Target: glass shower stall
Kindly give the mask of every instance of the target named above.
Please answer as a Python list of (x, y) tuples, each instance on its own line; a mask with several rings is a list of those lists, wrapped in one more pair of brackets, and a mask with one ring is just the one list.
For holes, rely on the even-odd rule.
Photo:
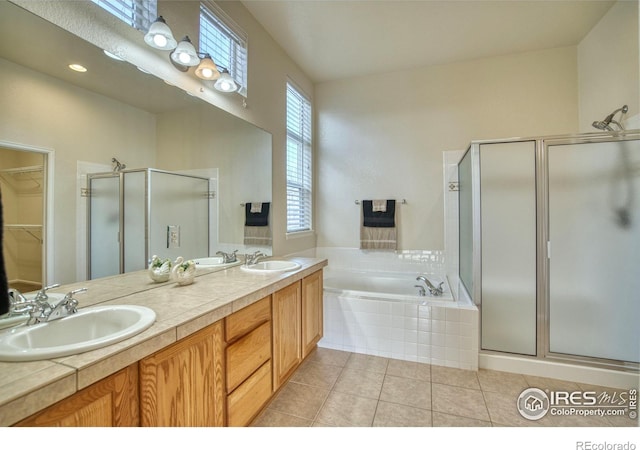
[(481, 311), (481, 350), (588, 364), (594, 366), (638, 371), (640, 359), (640, 184), (640, 131), (473, 142), (459, 163), (459, 277), (467, 292)]
[(180, 255), (186, 259), (208, 256), (209, 248), (209, 202), (212, 197), (208, 178), (146, 168), (103, 173), (88, 174), (88, 277), (92, 279), (144, 269), (153, 255), (174, 260)]

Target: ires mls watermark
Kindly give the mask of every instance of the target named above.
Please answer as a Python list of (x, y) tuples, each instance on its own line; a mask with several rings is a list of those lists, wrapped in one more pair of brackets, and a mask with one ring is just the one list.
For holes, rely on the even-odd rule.
[(517, 398), (517, 409), (523, 418), (534, 421), (541, 419), (547, 415), (556, 416), (594, 416), (598, 417), (613, 416), (625, 416), (632, 420), (637, 419), (638, 409), (637, 389), (632, 388), (626, 391), (605, 391), (601, 392), (589, 391), (559, 391), (543, 390), (536, 388), (527, 388)]

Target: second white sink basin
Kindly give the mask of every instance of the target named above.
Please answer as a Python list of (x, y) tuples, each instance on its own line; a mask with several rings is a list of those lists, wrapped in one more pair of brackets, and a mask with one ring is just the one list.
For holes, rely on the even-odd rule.
[(82, 309), (72, 315), (56, 320), (39, 324), (13, 328), (0, 333), (0, 361), (31, 361), (61, 357), (75, 354), (104, 347), (121, 341), (138, 334), (148, 328), (154, 323), (156, 315), (152, 309), (146, 307), (133, 305), (111, 305), (109, 306), (98, 306)]
[(284, 272), (288, 271), (295, 270), (301, 267), (298, 263), (292, 261), (276, 260), (272, 260), (268, 261), (264, 261), (253, 264), (248, 266), (244, 265), (240, 269), (248, 272), (261, 273), (273, 273)]
[(196, 265), (196, 269), (205, 269), (221, 267), (225, 267), (239, 263), (239, 261), (237, 260), (233, 262), (228, 263), (224, 263), (223, 257), (219, 257), (213, 256), (215, 257), (205, 257), (201, 258), (193, 259)]

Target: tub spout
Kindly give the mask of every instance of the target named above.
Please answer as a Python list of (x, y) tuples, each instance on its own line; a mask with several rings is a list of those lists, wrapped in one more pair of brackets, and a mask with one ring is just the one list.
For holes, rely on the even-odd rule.
[(421, 275), (416, 278), (417, 281), (423, 281), (426, 285), (429, 291), (430, 295), (434, 296), (438, 296), (442, 295), (443, 291), (443, 282), (440, 283), (438, 287), (435, 287), (426, 277), (426, 276)]

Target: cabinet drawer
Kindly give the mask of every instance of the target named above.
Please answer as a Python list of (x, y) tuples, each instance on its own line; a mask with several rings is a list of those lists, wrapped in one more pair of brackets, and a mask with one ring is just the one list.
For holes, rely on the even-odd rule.
[(229, 343), (242, 336), (264, 323), (271, 320), (271, 297), (268, 296), (259, 301), (236, 312), (226, 318), (225, 341)]
[(272, 389), (271, 376), (272, 368), (271, 361), (267, 361), (264, 365), (227, 397), (227, 408), (228, 426), (247, 426), (270, 398)]
[(226, 379), (227, 393), (231, 392), (237, 387), (263, 364), (271, 358), (271, 322), (266, 322), (250, 333), (231, 345), (227, 347), (227, 375)]

